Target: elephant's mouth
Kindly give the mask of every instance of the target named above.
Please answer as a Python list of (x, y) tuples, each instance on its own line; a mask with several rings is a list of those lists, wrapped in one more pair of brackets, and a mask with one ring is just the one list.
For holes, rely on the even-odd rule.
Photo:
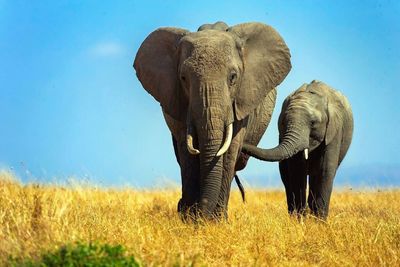
[[(216, 154), (216, 157), (222, 156), (225, 152), (226, 153), (229, 148), (232, 141), (233, 135), (233, 123), (231, 123), (225, 128), (226, 132), (225, 139), (222, 146), (218, 151)], [(187, 148), (190, 154), (195, 155), (197, 155), (201, 153), (199, 149), (193, 147), (193, 138), (194, 140), (193, 133), (193, 125), (190, 123), (187, 127), (187, 137), (186, 135)]]

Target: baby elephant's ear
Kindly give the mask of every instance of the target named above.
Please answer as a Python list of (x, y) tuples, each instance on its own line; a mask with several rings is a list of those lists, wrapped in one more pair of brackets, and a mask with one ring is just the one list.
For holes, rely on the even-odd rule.
[(177, 49), (178, 43), (183, 36), (189, 32), (185, 30), (177, 28), (159, 28), (150, 34), (144, 41), (137, 52), (134, 62), (134, 66), (138, 78), (147, 92), (151, 94), (161, 105), (164, 111), (175, 119), (183, 121), (186, 119), (185, 110), (187, 107), (186, 101), (180, 88), (177, 71), (178, 65), (177, 60)]
[(238, 37), (239, 51), (243, 58), (244, 63), (244, 71), (240, 87), (235, 98), (235, 108), (236, 118), (240, 120), (246, 117), (249, 113), (255, 109), (271, 90), (281, 83), (291, 69), (290, 54), (289, 50), (281, 36), (271, 27), (261, 23), (246, 23), (231, 27), (228, 31)]

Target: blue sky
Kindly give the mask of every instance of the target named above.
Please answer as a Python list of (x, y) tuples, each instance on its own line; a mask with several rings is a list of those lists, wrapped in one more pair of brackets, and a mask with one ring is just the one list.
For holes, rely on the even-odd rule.
[[(398, 103), (400, 92), (398, 84), (400, 73), (400, 1), (231, 1), (224, 3), (220, 1), (0, 1), (0, 168), (11, 169), (24, 181), (59, 181), (71, 176), (88, 179), (102, 185), (152, 186), (165, 180), (179, 182), (180, 176), (174, 155), (169, 132), (165, 124), (158, 104), (140, 85), (131, 66), (138, 47), (150, 32), (161, 26), (174, 26), (194, 31), (202, 24), (222, 20), (231, 25), (252, 21), (259, 21), (275, 27), (285, 39), (291, 51), (293, 68), (278, 90), (278, 100), (272, 121), (261, 143), (264, 148), (278, 143), (277, 120), (283, 99), (303, 83), (318, 78), (343, 92), (352, 104), (355, 121), (355, 131), (352, 145), (338, 176), (348, 184), (356, 183), (347, 173), (373, 168), (378, 175), (390, 169), (393, 184), (400, 184), (400, 143), (398, 139), (400, 110)], [(261, 162), (253, 159), (241, 176), (250, 184), (280, 184), (277, 164)]]

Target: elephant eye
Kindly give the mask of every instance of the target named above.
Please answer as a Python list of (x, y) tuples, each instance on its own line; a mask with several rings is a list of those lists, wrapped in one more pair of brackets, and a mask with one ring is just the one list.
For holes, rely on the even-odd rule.
[(237, 76), (236, 72), (231, 72), (229, 76), (229, 85), (232, 86), (236, 83), (237, 77)]

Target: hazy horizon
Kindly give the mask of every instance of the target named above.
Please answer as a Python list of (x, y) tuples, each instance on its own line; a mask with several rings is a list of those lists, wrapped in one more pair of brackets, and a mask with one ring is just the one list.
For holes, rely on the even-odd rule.
[[(96, 1), (42, 1), (38, 3), (0, 0), (0, 134), (0, 169), (13, 170), (24, 182), (35, 181), (48, 182), (73, 176), (106, 185), (148, 187), (163, 179), (180, 184), (180, 174), (173, 150), (170, 133), (164, 121), (159, 105), (141, 86), (132, 67), (133, 60), (140, 44), (154, 30), (163, 26), (172, 26), (194, 31), (202, 24), (223, 20), (230, 25), (253, 21), (263, 22), (275, 28), (286, 41), (292, 56), (292, 70), (278, 88), (278, 97), (271, 122), (260, 144), (261, 147), (272, 147), (278, 143), (277, 119), (282, 102), (290, 92), (315, 79), (323, 81), (345, 94), (351, 103), (354, 115), (355, 127), (352, 145), (338, 172), (335, 184), (354, 186), (400, 186), (400, 144), (398, 140), (400, 109), (397, 102), (400, 97), (398, 86), (400, 74), (400, 1), (339, 1), (331, 2), (301, 1), (244, 1), (229, 5), (212, 1), (190, 2), (151, 1), (147, 2), (125, 1), (110, 4)], [(251, 159), (246, 169), (238, 174), (250, 185), (282, 186), (277, 163), (268, 163)]]

